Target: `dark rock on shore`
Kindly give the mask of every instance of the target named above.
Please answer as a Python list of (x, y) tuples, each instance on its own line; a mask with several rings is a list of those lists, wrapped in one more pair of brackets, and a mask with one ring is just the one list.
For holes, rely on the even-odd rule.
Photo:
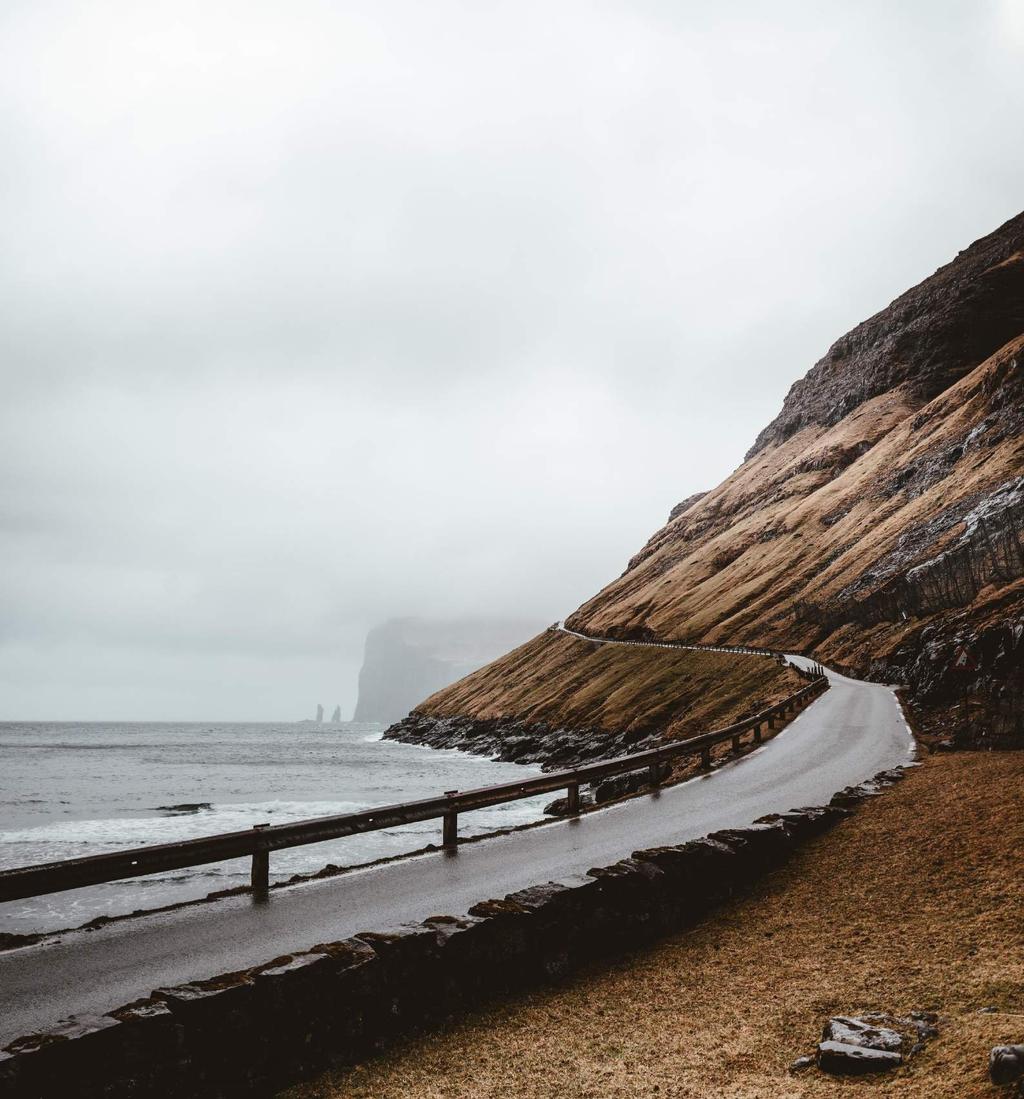
[[(545, 814), (555, 816), (565, 816), (569, 815), (569, 801), (567, 796), (555, 799), (547, 804), (543, 810)], [(586, 792), (581, 792), (579, 799), (579, 807), (582, 809), (591, 808), (595, 803), (593, 794)]]
[(615, 732), (594, 728), (558, 729), (543, 723), (527, 724), (508, 718), (486, 720), (463, 717), (433, 717), (414, 711), (408, 717), (392, 726), (384, 733), (387, 739), (437, 748), (453, 748), (487, 756), (497, 761), (538, 764), (545, 770), (565, 769), (599, 760), (641, 751), (660, 743), (660, 736), (655, 731), (639, 737), (629, 731)]

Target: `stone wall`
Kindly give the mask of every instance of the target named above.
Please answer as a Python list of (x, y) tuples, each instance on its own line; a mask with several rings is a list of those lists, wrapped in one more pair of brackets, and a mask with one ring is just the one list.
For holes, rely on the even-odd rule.
[(786, 859), (798, 845), (850, 813), (857, 802), (903, 776), (897, 770), (836, 795), (828, 806), (769, 816), (747, 828), (724, 831), (685, 844), (635, 852), (632, 857), (564, 883), (548, 883), (476, 905), (466, 917), (440, 917), (384, 932), (368, 932), (216, 980), (155, 990), (151, 997), (103, 1016), (75, 1018), (43, 1034), (22, 1038), (0, 1054), (0, 1095), (29, 1098), (74, 1095), (82, 1099), (118, 1099), (143, 1096), (210, 1097), (266, 1094), (324, 1069), (365, 1059), (402, 1034), (434, 1027), (480, 1003), (560, 979), (586, 963), (632, 949), (690, 925)]

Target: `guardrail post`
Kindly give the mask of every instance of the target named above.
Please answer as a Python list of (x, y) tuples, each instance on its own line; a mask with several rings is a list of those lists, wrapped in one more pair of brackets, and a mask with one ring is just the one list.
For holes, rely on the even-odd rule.
[[(254, 900), (258, 902), (267, 901), (269, 894), (269, 850), (257, 847), (252, 854), (251, 867), (251, 891)], [(269, 826), (265, 823), (253, 826), (253, 831), (259, 833)]]
[(658, 763), (654, 763), (650, 765), (648, 772), (648, 781), (650, 786), (656, 787), (661, 785), (661, 765)]
[(580, 811), (580, 790), (579, 783), (570, 783), (567, 789), (567, 810), (570, 815), (577, 815)]
[(701, 754), (701, 767), (704, 771), (710, 769), (711, 765), (711, 755), (710, 748), (703, 748)]
[(753, 726), (753, 739), (755, 743), (762, 743), (762, 734), (761, 725), (760, 723)]
[(735, 734), (732, 738), (731, 745), (733, 751), (739, 751), (741, 746), (741, 734)]
[[(443, 817), (443, 827), (442, 846), (445, 851), (452, 852), (456, 850), (458, 844), (457, 827), (458, 815), (456, 810), (452, 809), (446, 812)], [(444, 792), (446, 797), (451, 798), (458, 794), (457, 790)]]

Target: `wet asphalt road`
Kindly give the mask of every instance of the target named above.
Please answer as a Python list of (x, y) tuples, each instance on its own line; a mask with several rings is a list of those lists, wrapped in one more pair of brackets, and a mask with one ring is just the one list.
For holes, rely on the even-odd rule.
[(244, 896), (118, 922), (94, 931), (65, 933), (32, 946), (0, 954), (0, 1046), (73, 1014), (103, 1013), (148, 994), (157, 987), (242, 969), (325, 942), (438, 914), (462, 914), (477, 902), (541, 882), (564, 881), (648, 847), (682, 842), (722, 828), (746, 825), (766, 813), (825, 803), (838, 790), (908, 760), (913, 743), (892, 689), (830, 673), (831, 689), (760, 749), (689, 782), (567, 821), (471, 843), (452, 856), (434, 852), (324, 880), (273, 890), (267, 904), (257, 905)]

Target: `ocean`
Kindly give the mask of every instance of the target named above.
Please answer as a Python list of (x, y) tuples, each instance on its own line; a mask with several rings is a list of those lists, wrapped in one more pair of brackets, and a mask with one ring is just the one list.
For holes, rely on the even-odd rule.
[[(241, 829), (260, 823), (278, 824), (534, 776), (538, 770), (447, 750), (429, 749), (382, 740), (383, 726), (353, 722), (319, 725), (308, 723), (0, 723), (0, 870)], [(78, 926), (97, 917), (118, 915), (198, 898), (213, 891), (248, 884), (248, 858), (13, 902), (0, 904), (0, 932), (27, 934)], [(354, 865), (440, 842), (440, 821), (431, 821), (271, 853), (271, 881), (316, 871), (328, 864)], [(472, 835), (539, 820), (549, 795), (460, 816), (460, 835)]]

